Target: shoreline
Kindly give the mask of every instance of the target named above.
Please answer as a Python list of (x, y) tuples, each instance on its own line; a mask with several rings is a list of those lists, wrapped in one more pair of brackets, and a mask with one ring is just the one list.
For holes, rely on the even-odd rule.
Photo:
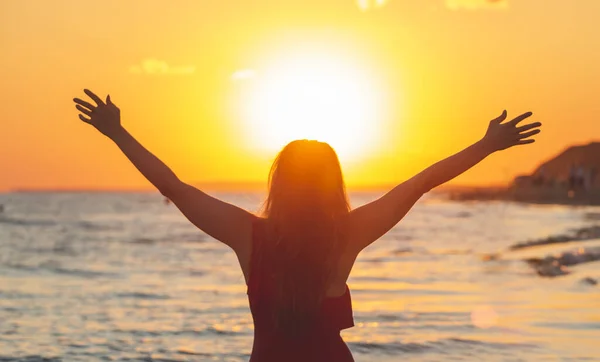
[(467, 190), (457, 191), (459, 190), (439, 191), (443, 194), (450, 200), (455, 201), (508, 201), (533, 204), (551, 204), (581, 206), (600, 206), (600, 189), (570, 191), (566, 189), (558, 188), (536, 188), (532, 187), (522, 188), (510, 187), (508, 188), (472, 188)]
[[(482, 255), (482, 262), (492, 262), (502, 260), (506, 255), (513, 259), (515, 253), (518, 255), (520, 251), (526, 250), (526, 255), (518, 256), (516, 258), (528, 264), (537, 275), (541, 277), (553, 278), (571, 274), (575, 272), (568, 267), (594, 262), (600, 262), (600, 224), (596, 223), (588, 226), (568, 230), (563, 233), (537, 239), (524, 241), (512, 244), (505, 251)], [(581, 280), (591, 285), (598, 285), (598, 279), (587, 276)], [(596, 220), (598, 214), (590, 214), (590, 220)], [(536, 253), (537, 248), (542, 255)]]

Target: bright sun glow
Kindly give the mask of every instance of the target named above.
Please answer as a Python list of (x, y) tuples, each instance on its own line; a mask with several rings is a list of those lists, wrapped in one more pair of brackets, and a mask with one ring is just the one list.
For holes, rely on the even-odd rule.
[(390, 0), (356, 0), (356, 3), (360, 10), (365, 11), (369, 10), (373, 8), (379, 8), (384, 6)]
[(375, 82), (357, 67), (349, 63), (343, 58), (308, 56), (297, 56), (278, 63), (274, 66), (263, 71), (238, 73), (234, 78), (240, 79), (241, 74), (254, 76), (244, 78), (252, 83), (245, 99), (242, 117), (254, 146), (269, 152), (277, 151), (290, 141), (297, 139), (309, 139), (327, 142), (335, 148), (342, 160), (355, 160), (368, 151), (375, 143), (382, 125), (381, 90), (374, 86)]

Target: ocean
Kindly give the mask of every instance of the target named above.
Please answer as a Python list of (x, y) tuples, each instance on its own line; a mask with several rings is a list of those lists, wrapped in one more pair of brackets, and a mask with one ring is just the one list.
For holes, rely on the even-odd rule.
[[(194, 228), (173, 205), (166, 204), (158, 193), (21, 192), (0, 194), (4, 209), (0, 214), (0, 361), (248, 361), (254, 332), (243, 277), (233, 251)], [(360, 254), (348, 283), (351, 289), (356, 327), (341, 332), (357, 361), (600, 361), (600, 286), (592, 282), (600, 280), (600, 261), (571, 266), (569, 275), (555, 277), (540, 277), (524, 258), (549, 256), (567, 250), (600, 246), (600, 239), (550, 245), (511, 251), (508, 247), (517, 243), (566, 233), (573, 229), (600, 225), (599, 208), (520, 204), (503, 202), (450, 202), (434, 195), (424, 197), (401, 223)], [(254, 212), (259, 208), (263, 195), (256, 193), (214, 193), (221, 198)], [(352, 193), (352, 206), (358, 206), (381, 195), (376, 193)]]

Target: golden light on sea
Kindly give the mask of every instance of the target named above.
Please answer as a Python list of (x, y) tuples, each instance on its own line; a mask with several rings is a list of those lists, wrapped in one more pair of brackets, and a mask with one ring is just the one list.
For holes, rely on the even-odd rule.
[(473, 325), (479, 328), (485, 329), (490, 328), (496, 325), (498, 321), (498, 315), (494, 309), (490, 306), (479, 306), (474, 309), (471, 314), (471, 320)]

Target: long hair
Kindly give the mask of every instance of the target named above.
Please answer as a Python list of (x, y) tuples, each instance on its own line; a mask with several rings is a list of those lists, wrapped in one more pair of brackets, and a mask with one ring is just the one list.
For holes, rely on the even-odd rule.
[(323, 142), (304, 140), (296, 140), (285, 146), (274, 161), (269, 174), (269, 192), (263, 207), (263, 215), (266, 220), (266, 234), (276, 261), (274, 278), (276, 286), (273, 315), (276, 326), (280, 331), (289, 334), (296, 334), (305, 330), (315, 322), (330, 279), (337, 266), (343, 243), (338, 227), (341, 217), (347, 214), (350, 208), (346, 192), (341, 168), (337, 155), (331, 146)]

